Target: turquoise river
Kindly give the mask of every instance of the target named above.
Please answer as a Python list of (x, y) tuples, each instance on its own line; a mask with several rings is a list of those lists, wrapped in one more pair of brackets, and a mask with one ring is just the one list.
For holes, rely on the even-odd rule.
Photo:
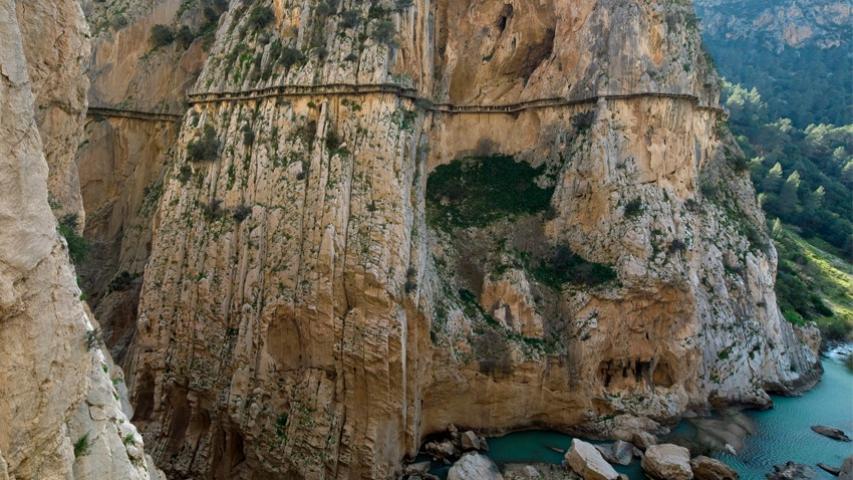
[[(853, 454), (853, 444), (835, 441), (816, 434), (810, 430), (811, 425), (821, 424), (841, 428), (849, 434), (853, 431), (853, 374), (837, 360), (825, 359), (823, 364), (825, 372), (821, 381), (814, 389), (799, 397), (774, 397), (774, 406), (771, 410), (745, 412), (754, 422), (755, 432), (746, 438), (744, 445), (737, 455), (721, 454), (716, 455), (738, 471), (744, 480), (762, 480), (774, 465), (781, 464), (789, 460), (813, 466), (817, 473), (816, 479), (831, 479), (836, 478), (814, 466), (819, 462), (839, 466), (846, 456)], [(548, 431), (523, 431), (489, 439), (490, 455), (498, 464), (513, 463), (561, 463), (562, 455), (552, 449), (566, 449), (572, 440), (570, 436)], [(636, 461), (632, 466), (616, 468), (634, 480), (640, 480), (644, 477)], [(690, 431), (686, 427), (680, 426), (675, 433)]]

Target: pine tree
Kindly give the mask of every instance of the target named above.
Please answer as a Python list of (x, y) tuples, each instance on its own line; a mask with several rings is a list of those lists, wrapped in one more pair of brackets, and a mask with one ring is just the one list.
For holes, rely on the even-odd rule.
[(780, 163), (776, 162), (774, 166), (769, 170), (762, 184), (763, 190), (766, 192), (778, 192), (780, 187), (782, 183), (782, 167)]
[(796, 170), (790, 174), (782, 187), (779, 197), (779, 208), (781, 213), (785, 215), (793, 215), (799, 210), (799, 204), (798, 191), (800, 184), (800, 175)]

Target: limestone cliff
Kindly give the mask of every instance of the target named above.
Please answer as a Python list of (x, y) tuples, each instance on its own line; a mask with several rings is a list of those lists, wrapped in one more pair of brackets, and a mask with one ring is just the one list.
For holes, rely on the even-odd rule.
[(77, 286), (65, 243), (60, 239), (48, 196), (70, 200), (60, 210), (74, 215), (80, 211), (80, 193), (73, 180), (76, 170), (73, 153), (79, 141), (80, 120), (85, 107), (85, 78), (76, 60), (86, 53), (86, 28), (79, 7), (74, 1), (18, 2), (3, 0), (0, 7), (0, 181), (0, 325), (0, 479), (100, 479), (104, 478), (143, 479), (156, 478), (157, 471), (148, 467), (141, 438), (121, 407), (119, 389), (112, 384), (123, 377), (101, 350), (96, 328)]
[(87, 108), (86, 93), (88, 82), (84, 72), (89, 50), (88, 29), (77, 2), (62, 1), (58, 2), (15, 2), (25, 53), (31, 61), (27, 64), (35, 105), (36, 122), (41, 133), (44, 150), (49, 169), (48, 184), (51, 206), (58, 219), (68, 215), (76, 215), (78, 227), (82, 227), (85, 217), (81, 196), (76, 159), (76, 150), (81, 137), (83, 120)]
[[(90, 254), (80, 268), (83, 288), (89, 296), (89, 302), (104, 330), (105, 339), (116, 361), (122, 363), (135, 329), (136, 313), (143, 269), (148, 259), (151, 237), (151, 217), (159, 200), (165, 166), (177, 139), (178, 121), (183, 113), (186, 90), (196, 79), (206, 57), (206, 38), (199, 34), (218, 12), (207, 13), (209, 20), (199, 5), (188, 6), (179, 0), (153, 2), (84, 2), (83, 8), (95, 34), (89, 67), (91, 111), (85, 127), (85, 139), (78, 152), (79, 171), (83, 200), (88, 216), (84, 235), (92, 246)], [(192, 38), (157, 47), (151, 41), (151, 30), (155, 25), (182, 26), (192, 33)]]
[(789, 391), (814, 381), (817, 358), (779, 314), (773, 291), (776, 256), (737, 150), (724, 125), (713, 71), (704, 61), (691, 5), (681, 2), (465, 0), (359, 1), (234, 1), (218, 25), (211, 53), (193, 90), (155, 216), (151, 255), (145, 270), (129, 373), (135, 416), (157, 461), (175, 478), (390, 478), (404, 456), (414, 455), (425, 436), (454, 424), (492, 432), (536, 425), (626, 439), (642, 430), (658, 431), (690, 409), (702, 410), (717, 402), (769, 404), (768, 390)]

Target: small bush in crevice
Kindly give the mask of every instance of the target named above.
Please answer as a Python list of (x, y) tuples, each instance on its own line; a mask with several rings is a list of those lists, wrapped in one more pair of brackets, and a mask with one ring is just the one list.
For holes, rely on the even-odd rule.
[(184, 185), (189, 181), (192, 175), (192, 167), (187, 164), (183, 164), (179, 169), (177, 177), (181, 184)]
[(85, 342), (87, 350), (90, 351), (99, 347), (103, 343), (102, 334), (101, 330), (96, 328), (92, 330), (87, 331), (85, 337)]
[(125, 291), (131, 288), (133, 281), (140, 275), (136, 274), (132, 274), (127, 271), (123, 271), (116, 275), (111, 281), (108, 287), (108, 292), (118, 292)]
[(237, 223), (241, 223), (245, 220), (250, 216), (252, 212), (252, 208), (248, 206), (244, 205), (239, 205), (235, 210), (232, 217)]
[(407, 279), (404, 288), (406, 293), (410, 293), (416, 290), (418, 286), (417, 283), (417, 270), (413, 268), (409, 268), (406, 275)]
[(624, 216), (627, 218), (634, 218), (642, 214), (644, 207), (641, 198), (635, 198), (627, 203), (624, 209)]
[(89, 454), (90, 450), (89, 433), (87, 432), (75, 442), (73, 446), (74, 453), (75, 459)]
[(204, 214), (207, 219), (213, 221), (222, 218), (226, 212), (221, 208), (222, 203), (222, 199), (213, 199), (204, 206)]
[(384, 44), (390, 47), (396, 46), (395, 35), (396, 37), (396, 30), (393, 23), (389, 20), (380, 20), (373, 27), (371, 38), (378, 43)]
[(68, 246), (69, 256), (72, 262), (77, 265), (84, 261), (89, 251), (89, 245), (85, 238), (77, 233), (79, 220), (77, 214), (67, 214), (60, 219), (58, 226), (58, 231), (65, 239)]
[(682, 252), (686, 250), (688, 246), (684, 242), (679, 239), (674, 239), (670, 244), (668, 248), (669, 254), (673, 254), (678, 252)]
[(291, 47), (284, 47), (279, 58), (280, 63), (284, 66), (285, 69), (289, 69), (296, 65), (304, 63), (305, 57), (303, 53), (298, 49)]
[(577, 133), (585, 132), (591, 128), (594, 122), (595, 115), (595, 111), (588, 111), (586, 112), (578, 113), (572, 116), (571, 120), (572, 126)]
[(243, 136), (243, 145), (249, 147), (253, 146), (255, 139), (255, 133), (249, 124), (244, 124), (241, 129)]
[(249, 13), (249, 24), (256, 29), (260, 29), (265, 27), (274, 20), (275, 16), (271, 8), (264, 6), (257, 6)]
[(346, 10), (341, 15), (340, 28), (347, 29), (354, 28), (360, 24), (361, 18), (358, 12), (354, 10)]
[(157, 24), (152, 27), (150, 33), (150, 41), (151, 45), (154, 49), (171, 44), (175, 39), (174, 31), (167, 25)]
[(217, 159), (219, 155), (219, 151), (221, 143), (217, 136), (216, 131), (211, 125), (205, 125), (203, 135), (197, 140), (191, 141), (187, 147), (187, 155), (190, 160), (195, 162), (204, 161), (213, 161)]
[(178, 31), (175, 37), (178, 43), (182, 48), (186, 49), (192, 44), (195, 39), (195, 35), (189, 26), (183, 25)]
[(328, 129), (326, 136), (326, 146), (329, 153), (331, 157), (337, 154), (344, 155), (350, 153), (343, 147), (344, 141), (334, 129)]

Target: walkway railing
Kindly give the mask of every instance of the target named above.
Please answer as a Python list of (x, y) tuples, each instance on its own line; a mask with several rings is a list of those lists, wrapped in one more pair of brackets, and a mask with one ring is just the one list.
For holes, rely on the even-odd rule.
[(655, 92), (644, 92), (625, 94), (606, 94), (574, 99), (557, 97), (524, 101), (511, 104), (493, 105), (459, 105), (447, 103), (436, 103), (419, 95), (416, 89), (394, 84), (326, 84), (322, 85), (280, 85), (240, 91), (226, 91), (192, 92), (188, 94), (189, 104), (204, 104), (226, 102), (261, 100), (270, 98), (320, 96), (352, 96), (378, 94), (388, 94), (414, 101), (419, 107), (429, 111), (446, 114), (487, 113), (495, 113), (514, 114), (525, 110), (586, 105), (592, 105), (601, 100), (626, 100), (646, 98), (660, 98), (690, 101), (698, 108), (721, 114), (726, 113), (721, 107), (701, 104), (698, 96), (690, 94)]
[[(720, 107), (701, 104), (699, 97), (690, 94), (655, 92), (643, 92), (624, 94), (606, 94), (574, 99), (557, 97), (529, 100), (510, 104), (488, 105), (459, 105), (448, 103), (437, 103), (419, 95), (416, 89), (394, 84), (325, 84), (323, 85), (282, 85), (239, 91), (189, 92), (187, 96), (189, 105), (229, 102), (237, 102), (287, 97), (350, 96), (387, 94), (413, 101), (418, 107), (428, 111), (443, 114), (515, 114), (528, 110), (593, 105), (602, 100), (627, 100), (649, 98), (660, 98), (687, 101), (693, 104), (696, 108), (724, 115), (726, 111)], [(164, 112), (152, 112), (101, 106), (89, 106), (88, 117), (115, 117), (146, 121), (165, 122), (181, 122), (183, 114)]]
[(123, 118), (146, 121), (161, 122), (180, 122), (183, 117), (182, 114), (163, 112), (151, 112), (111, 107), (95, 106), (89, 106), (87, 112), (87, 116), (92, 117), (112, 117)]

